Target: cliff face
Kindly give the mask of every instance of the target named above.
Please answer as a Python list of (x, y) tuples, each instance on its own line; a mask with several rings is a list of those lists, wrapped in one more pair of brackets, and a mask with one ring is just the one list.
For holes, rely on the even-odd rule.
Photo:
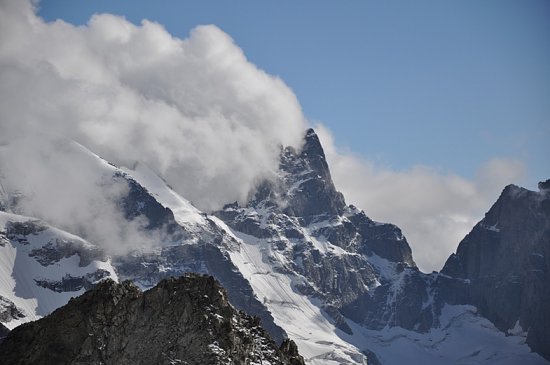
[(511, 331), (518, 326), (528, 333), (527, 342), (533, 350), (550, 360), (550, 338), (548, 334), (550, 327), (550, 264), (550, 195), (547, 182), (539, 184), (540, 192), (535, 192), (512, 185), (506, 187), (497, 201), (485, 216), (463, 240), (459, 245), (456, 253), (450, 257), (443, 268), (442, 273), (456, 279), (451, 282), (452, 294), (447, 300), (451, 302), (472, 304), (477, 307), (481, 314), (490, 320), (502, 331)]
[(180, 278), (164, 280), (150, 290), (143, 292), (129, 282), (118, 284), (110, 280), (103, 281), (92, 290), (80, 296), (41, 320), (24, 324), (13, 330), (0, 345), (0, 356), (3, 364), (231, 364), (249, 364), (267, 361), (271, 364), (304, 364), (293, 342), (285, 341), (279, 349), (262, 328), (258, 319), (237, 311), (228, 303), (226, 293), (212, 277), (188, 274)]

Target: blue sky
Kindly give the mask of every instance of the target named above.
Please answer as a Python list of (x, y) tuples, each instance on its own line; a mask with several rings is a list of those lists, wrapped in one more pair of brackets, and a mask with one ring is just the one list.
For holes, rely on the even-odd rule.
[(444, 173), (451, 172), (470, 178), (484, 160), (496, 157), (520, 159), (528, 166), (528, 179), (522, 182), (533, 188), (536, 181), (549, 177), (550, 135), (550, 3), (546, 1), (350, 1), (346, 2), (326, 1), (277, 2), (273, 1), (92, 1), (42, 0), (39, 13), (46, 20), (62, 19), (75, 24), (85, 24), (92, 14), (106, 12), (121, 15), (138, 25), (143, 17), (160, 23), (174, 35), (185, 39), (192, 28), (200, 24), (215, 24), (232, 36), (251, 61), (269, 73), (280, 76), (295, 92), (307, 117), (313, 122), (320, 121), (331, 129), (337, 145), (393, 169), (406, 169), (418, 164), (432, 167)]

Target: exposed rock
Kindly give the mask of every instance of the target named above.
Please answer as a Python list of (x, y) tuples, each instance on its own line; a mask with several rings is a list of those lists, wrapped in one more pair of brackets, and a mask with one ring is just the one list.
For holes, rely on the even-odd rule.
[(38, 220), (21, 222), (16, 221), (12, 222), (7, 222), (5, 226), (5, 236), (10, 240), (15, 241), (21, 244), (28, 244), (27, 236), (32, 235), (36, 235), (43, 231), (47, 229), (47, 226)]
[(306, 134), (302, 150), (298, 154), (294, 149), (289, 147), (284, 150), (281, 156), (280, 170), (287, 173), (287, 178), (283, 185), (284, 189), (277, 193), (287, 202), (283, 212), (290, 216), (300, 217), (307, 223), (327, 217), (342, 215), (345, 205), (344, 197), (334, 186), (322, 147), (318, 138), (313, 129), (309, 129)]
[(487, 215), (462, 242), (456, 254), (450, 257), (442, 273), (423, 274), (416, 268), (410, 248), (400, 229), (394, 225), (375, 222), (353, 206), (346, 206), (342, 195), (334, 188), (321, 146), (313, 130), (308, 130), (302, 151), (286, 148), (282, 150), (278, 177), (263, 183), (244, 206), (234, 203), (215, 213), (234, 230), (271, 244), (263, 259), (273, 262), (275, 270), (302, 278), (295, 287), (300, 293), (320, 299), (336, 326), (346, 332), (345, 317), (372, 329), (396, 326), (419, 332), (427, 332), (439, 325), (439, 316), (445, 304), (471, 304), (504, 332), (518, 325), (528, 331), (528, 344), (543, 355), (543, 347), (550, 348), (547, 341), (550, 316), (542, 304), (550, 302), (547, 292), (550, 280), (548, 219), (550, 207), (547, 191), (550, 181), (539, 184), (540, 194), (513, 186), (507, 187), (499, 200)]
[(362, 352), (367, 356), (368, 360), (368, 365), (382, 365), (382, 364), (375, 353), (367, 349)]
[(285, 341), (279, 349), (261, 327), (258, 319), (237, 311), (230, 305), (225, 292), (212, 277), (188, 274), (180, 278), (163, 280), (154, 288), (142, 293), (138, 288), (129, 282), (118, 284), (110, 280), (103, 281), (92, 290), (77, 298), (71, 299), (69, 303), (41, 320), (24, 324), (13, 330), (0, 345), (0, 355), (5, 365), (16, 364), (127, 364), (240, 364), (259, 363), (303, 365), (303, 360), (299, 355), (293, 342)]
[(546, 192), (550, 190), (550, 179), (547, 179), (549, 180), (539, 182), (538, 185), (539, 190), (542, 192)]
[(107, 277), (111, 274), (105, 270), (100, 269), (94, 272), (81, 276), (73, 276), (69, 274), (64, 275), (61, 280), (41, 279), (34, 279), (37, 285), (51, 290), (57, 292), (74, 292), (83, 289), (87, 290), (92, 288), (102, 279)]
[(369, 328), (379, 330), (387, 326), (398, 326), (403, 328), (420, 332), (426, 332), (438, 324), (434, 315), (432, 306), (426, 306), (430, 298), (430, 277), (420, 272), (415, 268), (404, 268), (402, 272), (392, 280), (387, 281), (373, 290), (363, 294), (354, 301), (344, 306), (341, 311), (345, 316), (358, 323), (364, 324)]
[(1, 323), (0, 324), (0, 344), (3, 340), (9, 333), (10, 332), (8, 328), (6, 327)]
[(283, 330), (275, 324), (272, 316), (255, 296), (249, 283), (233, 265), (224, 250), (229, 245), (235, 244), (227, 234), (205, 216), (203, 226), (188, 226), (177, 223), (172, 211), (159, 203), (151, 193), (126, 173), (119, 171), (114, 174), (114, 179), (124, 179), (128, 184), (130, 192), (118, 202), (128, 220), (145, 218), (148, 223), (145, 229), (160, 237), (164, 244), (149, 250), (141, 250), (120, 256), (113, 257), (112, 261), (121, 280), (132, 280), (143, 289), (149, 289), (165, 278), (191, 272), (212, 275), (226, 288), (231, 302), (236, 308), (261, 318), (263, 325), (278, 344), (288, 337)]
[(51, 240), (43, 246), (32, 250), (29, 254), (29, 256), (34, 257), (42, 266), (48, 266), (60, 261), (61, 259), (70, 257), (76, 254), (79, 256), (79, 266), (84, 267), (97, 260), (104, 261), (107, 259), (104, 251), (95, 246), (93, 246), (82, 241), (72, 241), (56, 238)]
[(412, 267), (417, 267), (412, 256), (412, 251), (406, 239), (399, 228), (392, 224), (374, 222), (361, 211), (348, 216), (350, 222), (354, 224), (362, 238), (361, 252), (370, 257), (373, 253), (392, 262), (402, 262)]
[(145, 217), (147, 221), (146, 229), (153, 230), (161, 230), (171, 235), (173, 240), (181, 239), (185, 235), (185, 231), (175, 220), (173, 213), (170, 209), (164, 207), (159, 203), (155, 199), (147, 190), (126, 174), (121, 172), (116, 172), (113, 178), (127, 182), (129, 190), (127, 195), (120, 199), (119, 204), (128, 220), (132, 220), (138, 217)]
[(12, 301), (0, 295), (0, 322), (5, 323), (21, 318), (25, 317), (23, 311), (18, 308)]

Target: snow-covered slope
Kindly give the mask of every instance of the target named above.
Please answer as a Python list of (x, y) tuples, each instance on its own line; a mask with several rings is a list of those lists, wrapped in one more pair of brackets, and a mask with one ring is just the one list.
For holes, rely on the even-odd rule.
[(68, 302), (70, 298), (80, 295), (98, 281), (108, 277), (116, 280), (117, 276), (108, 258), (93, 245), (79, 237), (50, 226), (36, 219), (4, 212), (0, 212), (0, 318), (6, 327), (13, 328), (22, 323), (42, 317)]
[(319, 301), (302, 294), (296, 289), (296, 285), (303, 285), (305, 281), (304, 277), (283, 271), (287, 260), (272, 248), (271, 241), (256, 238), (242, 233), (233, 232), (241, 243), (239, 247), (230, 252), (231, 259), (251, 284), (256, 295), (260, 298), (273, 315), (276, 323), (285, 329), (290, 338), (296, 342), (300, 352), (307, 362), (313, 364), (367, 364), (367, 358), (362, 354), (361, 350), (343, 339), (344, 332), (336, 328), (322, 308)]
[(489, 321), (478, 314), (476, 308), (469, 306), (455, 306), (445, 305), (439, 318), (440, 325), (431, 329), (426, 333), (421, 333), (404, 329), (400, 327), (387, 327), (381, 330), (371, 330), (355, 325), (351, 325), (355, 335), (350, 342), (370, 349), (376, 356), (376, 360), (383, 364), (428, 364), (449, 365), (454, 364), (473, 365), (477, 364), (506, 365), (528, 364), (537, 365), (549, 364), (540, 355), (533, 353), (526, 343), (526, 333), (519, 328), (514, 332), (506, 334), (500, 331)]

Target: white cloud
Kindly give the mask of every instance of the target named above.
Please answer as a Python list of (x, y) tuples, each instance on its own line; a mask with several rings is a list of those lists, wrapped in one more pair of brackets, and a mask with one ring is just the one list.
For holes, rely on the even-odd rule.
[(402, 229), (412, 248), (415, 261), (422, 271), (440, 270), (448, 256), (455, 251), (459, 242), (483, 216), (497, 198), (504, 186), (510, 183), (521, 181), (525, 173), (525, 167), (521, 162), (507, 159), (495, 159), (487, 161), (480, 166), (476, 177), (470, 180), (451, 173), (442, 173), (429, 167), (416, 166), (406, 170), (398, 171), (380, 166), (352, 154), (340, 151), (335, 145), (329, 130), (321, 125), (317, 125), (316, 130), (323, 144), (334, 182), (339, 190), (345, 195), (347, 202), (364, 209), (367, 215), (376, 220), (394, 223)]
[(22, 193), (18, 198), (17, 207), (10, 207), (17, 213), (45, 219), (54, 226), (66, 229), (108, 249), (109, 253), (122, 253), (132, 249), (150, 247), (156, 244), (162, 232), (148, 232), (143, 229), (148, 223), (145, 218), (139, 217), (129, 222), (117, 205), (117, 201), (128, 194), (130, 188), (124, 179), (112, 179), (113, 169), (81, 146), (66, 140), (51, 140), (48, 144), (36, 143), (36, 138), (18, 138), (15, 142), (0, 147), (0, 163), (2, 175), (0, 180), (8, 191)]
[[(153, 168), (177, 191), (204, 210), (220, 208), (223, 203), (244, 199), (257, 181), (278, 167), (279, 145), (300, 145), (306, 123), (295, 95), (280, 79), (269, 75), (250, 63), (228, 35), (213, 25), (196, 27), (186, 39), (173, 38), (161, 25), (148, 21), (136, 26), (118, 15), (94, 15), (86, 25), (77, 27), (61, 21), (47, 23), (35, 15), (31, 2), (0, 0), (0, 144), (18, 144), (17, 153), (10, 149), (0, 149), (1, 171), (4, 187), (21, 185), (25, 178), (34, 184), (27, 185), (29, 195), (23, 205), (27, 212), (54, 222), (64, 221), (63, 227), (77, 233), (84, 229), (88, 238), (105, 241), (108, 233), (124, 242), (136, 241), (140, 223), (121, 232), (120, 215), (110, 198), (124, 193), (124, 186), (98, 191), (97, 181), (85, 167), (57, 149), (59, 140), (75, 140), (114, 164), (132, 166), (137, 160)], [(105, 232), (104, 237), (95, 237), (96, 232)]]
[(257, 180), (277, 167), (278, 145), (299, 145), (306, 123), (295, 95), (281, 80), (265, 73), (249, 62), (229, 36), (213, 25), (196, 27), (187, 40), (172, 37), (161, 25), (144, 20), (139, 27), (115, 15), (94, 15), (86, 26), (76, 27), (61, 21), (46, 23), (34, 15), (28, 3), (3, 1), (1, 5), (0, 89), (2, 134), (0, 140), (4, 142), (18, 135), (45, 133), (74, 139), (110, 161), (121, 164), (130, 165), (139, 160), (153, 167), (178, 191), (206, 210), (217, 208), (225, 202), (244, 199)]

